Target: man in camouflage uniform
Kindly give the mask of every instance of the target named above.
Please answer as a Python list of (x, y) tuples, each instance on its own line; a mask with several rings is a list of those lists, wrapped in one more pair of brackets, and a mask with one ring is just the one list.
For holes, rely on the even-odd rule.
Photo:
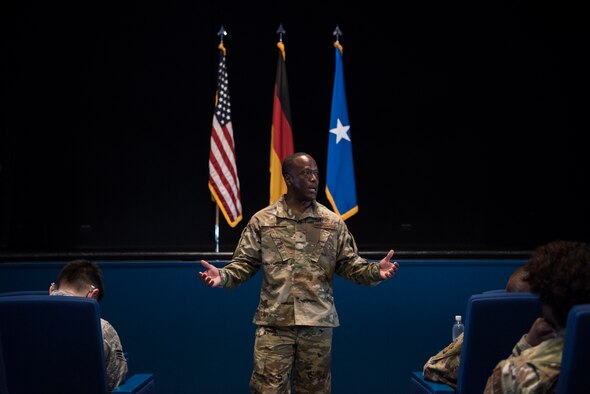
[[(423, 373), (425, 378), (432, 381), (442, 382), (456, 388), (457, 384), (459, 366), (461, 350), (464, 337), (463, 332), (454, 341), (449, 344), (442, 350), (428, 359), (423, 368)], [(524, 279), (526, 276), (526, 271), (522, 265), (516, 269), (511, 275), (507, 283), (505, 288), (507, 292), (530, 292), (530, 285)], [(536, 332), (539, 327), (533, 326)]]
[(568, 313), (573, 305), (590, 303), (590, 245), (581, 242), (555, 241), (537, 248), (525, 265), (528, 275), (526, 279), (529, 283), (533, 292), (538, 294), (543, 307), (543, 317), (536, 319), (533, 325), (544, 327), (543, 336), (531, 337), (531, 331), (516, 344), (509, 358), (499, 361), (488, 380), (483, 394), (514, 393), (522, 393), (535, 394), (555, 392), (559, 375), (563, 350), (565, 329)]
[[(50, 295), (55, 296), (75, 296), (89, 298), (94, 298), (100, 301), (104, 293), (104, 284), (102, 272), (98, 266), (93, 262), (85, 260), (75, 260), (65, 265), (61, 270), (55, 282), (51, 284), (49, 291)], [(124, 381), (128, 372), (127, 360), (124, 356), (120, 339), (115, 329), (108, 321), (101, 318), (101, 323), (105, 361), (105, 366), (107, 374), (109, 392)]]
[(398, 262), (389, 262), (393, 255), (393, 249), (378, 263), (368, 261), (360, 257), (354, 239), (341, 218), (316, 200), (319, 184), (317, 163), (307, 153), (296, 153), (283, 160), (282, 171), (288, 191), (276, 202), (256, 213), (244, 229), (237, 247), (230, 262), (220, 269), (202, 260), (205, 271), (198, 273), (204, 283), (211, 287), (234, 288), (251, 278), (262, 268), (263, 277), (259, 304), (252, 321), (257, 325), (254, 352), (254, 366), (250, 382), (251, 393), (290, 393), (292, 385), (294, 393), (331, 393), (331, 360), (332, 330), (339, 322), (334, 302), (332, 284), (335, 273), (358, 284), (375, 285), (394, 276), (398, 268)]

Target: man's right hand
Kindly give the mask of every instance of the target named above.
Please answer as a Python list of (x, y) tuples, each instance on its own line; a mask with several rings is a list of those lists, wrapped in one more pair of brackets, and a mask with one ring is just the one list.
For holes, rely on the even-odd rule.
[(207, 286), (212, 287), (216, 287), (220, 285), (221, 281), (221, 277), (218, 268), (210, 264), (206, 260), (201, 260), (201, 264), (206, 268), (206, 271), (202, 271), (198, 273), (201, 279)]

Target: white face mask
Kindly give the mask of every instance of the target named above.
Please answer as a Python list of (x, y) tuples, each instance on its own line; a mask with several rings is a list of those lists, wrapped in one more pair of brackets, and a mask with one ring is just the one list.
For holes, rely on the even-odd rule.
[(61, 290), (53, 290), (50, 295), (55, 296), (77, 296), (77, 295), (67, 291)]

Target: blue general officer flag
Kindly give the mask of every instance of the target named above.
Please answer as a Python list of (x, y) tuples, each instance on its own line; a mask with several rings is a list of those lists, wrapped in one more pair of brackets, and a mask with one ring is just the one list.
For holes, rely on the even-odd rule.
[(329, 133), (327, 164), (326, 189), (327, 197), (334, 211), (345, 220), (357, 213), (358, 209), (355, 182), (352, 149), (352, 144), (346, 99), (342, 54), (343, 49), (338, 40), (334, 43), (335, 49), (335, 70)]

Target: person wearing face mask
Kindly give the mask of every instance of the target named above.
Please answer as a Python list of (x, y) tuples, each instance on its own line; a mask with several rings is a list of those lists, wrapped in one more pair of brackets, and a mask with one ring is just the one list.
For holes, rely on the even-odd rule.
[[(68, 263), (61, 269), (55, 282), (50, 285), (49, 292), (51, 296), (74, 296), (88, 298), (93, 298), (100, 302), (104, 294), (104, 282), (102, 272), (96, 263), (86, 260), (75, 260)], [(118, 333), (110, 323), (106, 320), (101, 318), (101, 323), (105, 360), (105, 364), (108, 380), (108, 389), (112, 390), (123, 382), (127, 376), (128, 370), (127, 360), (124, 355), (122, 345)]]

